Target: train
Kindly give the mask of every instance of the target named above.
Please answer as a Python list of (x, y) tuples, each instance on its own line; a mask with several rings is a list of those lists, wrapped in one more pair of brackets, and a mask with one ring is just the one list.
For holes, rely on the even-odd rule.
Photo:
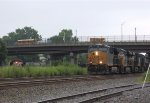
[(25, 45), (29, 45), (42, 44), (49, 43), (51, 41), (44, 40), (46, 41), (41, 40), (31, 39), (20, 39), (16, 41), (15, 44), (16, 45), (20, 46)]
[(29, 45), (37, 43), (36, 42), (36, 40), (34, 39), (19, 39), (21, 40), (17, 40), (15, 44), (18, 45)]
[(24, 63), (26, 62), (18, 58), (13, 58), (10, 62), (10, 66), (14, 65), (17, 66), (25, 66), (26, 63)]
[(108, 74), (112, 73), (113, 68), (115, 68), (117, 69), (117, 73), (122, 74), (128, 73), (127, 72), (128, 69), (130, 73), (143, 72), (147, 70), (149, 60), (147, 59), (149, 58), (141, 54), (125, 50), (121, 48), (117, 48), (102, 44), (94, 44), (96, 45), (91, 45), (88, 50), (88, 61), (87, 65), (88, 67), (88, 72), (91, 74), (99, 74), (101, 73)]

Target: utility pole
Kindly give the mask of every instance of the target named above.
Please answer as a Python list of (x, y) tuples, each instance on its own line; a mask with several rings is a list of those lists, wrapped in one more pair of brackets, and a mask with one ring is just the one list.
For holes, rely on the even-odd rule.
[(126, 22), (122, 22), (121, 25), (121, 42), (123, 39), (123, 26), (125, 23)]
[(137, 42), (136, 30), (136, 26), (135, 29), (135, 42)]
[(75, 42), (77, 42), (77, 28), (76, 31), (76, 35)]

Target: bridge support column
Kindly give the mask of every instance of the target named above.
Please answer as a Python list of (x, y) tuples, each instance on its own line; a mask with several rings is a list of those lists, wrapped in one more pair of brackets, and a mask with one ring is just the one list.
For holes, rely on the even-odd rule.
[(71, 64), (77, 64), (77, 54), (76, 54), (72, 52), (70, 52), (70, 54), (71, 62), (70, 60)]
[(47, 65), (48, 63), (51, 67), (52, 58), (50, 54), (48, 54), (47, 57), (47, 62), (48, 60)]

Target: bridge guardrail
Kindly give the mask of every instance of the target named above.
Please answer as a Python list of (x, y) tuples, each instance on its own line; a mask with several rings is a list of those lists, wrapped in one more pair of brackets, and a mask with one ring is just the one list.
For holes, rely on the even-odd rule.
[(150, 35), (138, 35), (136, 41), (133, 35), (125, 35), (127, 36), (122, 36), (124, 37), (122, 41), (120, 36), (82, 36), (78, 37), (78, 41), (68, 40), (69, 41), (54, 42), (49, 41), (47, 38), (43, 38), (41, 41), (37, 42), (33, 43), (35, 44), (23, 45), (16, 45), (16, 41), (11, 41), (6, 43), (8, 47), (9, 46), (26, 46), (41, 45), (57, 45), (61, 44), (65, 45), (69, 44), (69, 45), (73, 44), (72, 45), (89, 44), (90, 44), (90, 38), (105, 38), (105, 44), (113, 43), (115, 46), (116, 44), (119, 45), (117, 44), (122, 45), (128, 45), (132, 43), (132, 44), (136, 45), (141, 44), (139, 45), (145, 44), (143, 45), (150, 44)]

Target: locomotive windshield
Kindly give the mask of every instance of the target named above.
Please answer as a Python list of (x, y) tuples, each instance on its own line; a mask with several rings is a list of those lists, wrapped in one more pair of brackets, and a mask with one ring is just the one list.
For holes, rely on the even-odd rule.
[(90, 46), (88, 51), (90, 52), (98, 50), (99, 51), (107, 52), (108, 48), (107, 46), (101, 45), (94, 45)]

